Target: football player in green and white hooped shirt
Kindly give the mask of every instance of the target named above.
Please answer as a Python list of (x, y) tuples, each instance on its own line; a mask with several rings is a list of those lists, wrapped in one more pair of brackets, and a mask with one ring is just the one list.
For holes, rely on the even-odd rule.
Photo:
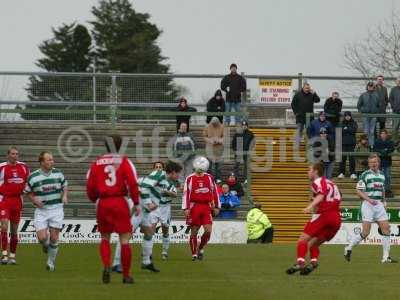
[[(144, 235), (142, 245), (142, 269), (147, 269), (154, 272), (160, 272), (154, 265), (151, 260), (153, 244), (153, 237), (157, 223), (163, 222), (160, 208), (163, 197), (168, 196), (176, 197), (176, 193), (167, 189), (170, 185), (169, 181), (177, 181), (182, 170), (181, 165), (175, 162), (169, 161), (166, 164), (165, 171), (161, 170), (156, 170), (152, 172), (144, 178), (140, 185), (142, 213), (141, 229)], [(169, 217), (166, 213), (165, 217)]]
[(377, 222), (381, 231), (382, 238), (383, 254), (382, 263), (394, 263), (398, 262), (390, 257), (390, 227), (386, 210), (385, 192), (384, 188), (385, 178), (383, 174), (379, 169), (380, 159), (376, 154), (372, 154), (368, 159), (369, 170), (363, 172), (357, 184), (357, 195), (363, 200), (361, 208), (362, 222), (362, 232), (352, 237), (349, 245), (345, 247), (345, 259), (349, 262), (351, 258), (352, 248), (358, 244), (369, 235), (371, 227), (371, 223)]
[(28, 178), (25, 191), (36, 208), (34, 214), (34, 225), (36, 229), (37, 238), (42, 245), (44, 252), (48, 254), (47, 264), (46, 268), (50, 271), (55, 271), (55, 262), (58, 251), (58, 245), (59, 233), (63, 224), (64, 216), (63, 205), (68, 203), (67, 192), (67, 182), (62, 172), (54, 167), (54, 160), (52, 154), (47, 151), (43, 151), (39, 156), (40, 169), (32, 172)]

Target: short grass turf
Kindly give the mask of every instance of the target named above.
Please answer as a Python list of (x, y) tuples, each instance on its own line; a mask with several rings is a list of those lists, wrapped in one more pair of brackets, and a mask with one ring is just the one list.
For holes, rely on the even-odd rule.
[[(45, 256), (38, 245), (20, 245), (18, 252), (18, 266), (0, 266), (0, 299), (49, 299), (53, 300), (68, 299), (138, 299), (142, 300), (163, 299), (179, 300), (214, 299), (352, 299), (399, 299), (400, 291), (399, 278), (400, 264), (380, 264), (381, 246), (360, 246), (354, 249), (352, 263), (343, 260), (343, 246), (329, 245), (321, 247), (320, 267), (307, 277), (297, 275), (286, 275), (285, 270), (294, 263), (295, 245), (208, 245), (204, 261), (191, 262), (188, 245), (171, 245), (169, 261), (160, 261), (160, 246), (156, 245), (153, 256), (156, 265), (161, 269), (161, 273), (155, 274), (140, 269), (140, 245), (133, 245), (134, 257), (132, 267), (132, 273), (136, 281), (134, 285), (122, 285), (121, 275), (113, 273), (111, 285), (101, 284), (101, 265), (96, 245), (80, 245), (62, 244), (57, 261), (57, 269), (53, 274), (45, 271)], [(392, 249), (393, 257), (400, 257), (400, 250), (395, 245)]]

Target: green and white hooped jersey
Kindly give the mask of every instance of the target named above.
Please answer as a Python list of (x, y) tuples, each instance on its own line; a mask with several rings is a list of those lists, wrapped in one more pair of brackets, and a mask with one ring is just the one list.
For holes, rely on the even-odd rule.
[[(163, 205), (170, 204), (175, 197), (170, 196), (166, 195), (162, 195), (162, 197), (160, 201), (160, 204)], [(177, 189), (174, 182), (170, 180), (167, 180), (169, 185), (167, 186), (165, 190), (168, 190), (166, 191), (177, 193)]]
[(62, 206), (62, 194), (64, 190), (67, 186), (67, 182), (63, 174), (60, 170), (53, 168), (49, 173), (45, 173), (43, 170), (39, 169), (33, 172), (29, 175), (25, 189), (25, 192), (29, 193), (31, 192), (44, 204), (44, 208), (50, 209)]
[(161, 170), (155, 170), (143, 179), (140, 183), (140, 190), (141, 200), (143, 204), (147, 204), (151, 202), (156, 203), (154, 204), (159, 205), (162, 200), (162, 191), (167, 189), (169, 187), (169, 183), (167, 179), (166, 172)]
[(374, 200), (378, 200), (381, 201), (383, 200), (384, 188), (385, 178), (384, 174), (380, 171), (376, 173), (371, 170), (364, 171), (361, 175), (357, 184), (357, 190), (364, 192), (368, 195), (368, 197)]

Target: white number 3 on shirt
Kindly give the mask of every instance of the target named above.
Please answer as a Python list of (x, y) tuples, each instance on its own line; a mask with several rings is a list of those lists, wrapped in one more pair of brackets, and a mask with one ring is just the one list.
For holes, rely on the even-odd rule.
[(105, 165), (104, 172), (108, 175), (109, 179), (108, 177), (105, 181), (106, 185), (110, 187), (115, 185), (116, 183), (116, 171), (114, 166), (112, 165), (107, 165), (106, 167)]

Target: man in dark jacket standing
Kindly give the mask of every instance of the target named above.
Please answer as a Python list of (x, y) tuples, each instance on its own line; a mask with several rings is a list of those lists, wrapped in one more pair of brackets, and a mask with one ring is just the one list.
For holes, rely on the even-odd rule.
[[(225, 112), (225, 101), (222, 95), (222, 94), (221, 90), (217, 90), (215, 93), (214, 97), (210, 99), (207, 103), (207, 112)], [(211, 120), (213, 116), (207, 116), (206, 120), (207, 124), (210, 123)], [(222, 125), (223, 123), (223, 116), (216, 116), (219, 120)]]
[(343, 103), (341, 99), (339, 97), (339, 93), (337, 92), (332, 92), (332, 96), (325, 101), (324, 108), (324, 112), (326, 113), (327, 117), (326, 117), (328, 121), (330, 121), (334, 128), (335, 127), (339, 124), (340, 119), (340, 115), (342, 108)]
[(314, 107), (314, 103), (320, 102), (320, 98), (317, 93), (312, 90), (309, 83), (304, 83), (302, 90), (296, 93), (293, 98), (291, 105), (294, 114), (296, 118), (297, 129), (296, 138), (296, 147), (298, 148), (301, 140), (304, 127), (306, 123), (306, 113), (313, 113)]
[(387, 130), (383, 129), (380, 134), (380, 138), (376, 141), (374, 145), (373, 150), (378, 153), (381, 161), (380, 164), (381, 169), (384, 174), (385, 178), (385, 196), (389, 198), (395, 197), (394, 196), (391, 190), (391, 172), (392, 160), (391, 153), (394, 152), (394, 144), (389, 137)]
[(395, 143), (398, 143), (398, 132), (400, 125), (400, 76), (396, 81), (396, 86), (391, 89), (390, 93), (389, 100), (393, 113), (398, 115), (399, 118), (394, 118), (393, 121), (392, 138)]
[[(232, 112), (230, 111), (240, 112), (241, 108), (242, 93), (246, 92), (246, 81), (242, 76), (237, 73), (237, 65), (233, 63), (230, 66), (230, 74), (226, 75), (221, 81), (221, 88), (226, 94), (226, 112)], [(225, 121), (227, 125), (231, 124), (232, 125), (239, 123), (241, 119), (240, 116), (227, 116)]]
[(232, 149), (234, 152), (235, 156), (234, 173), (237, 178), (239, 176), (240, 166), (242, 162), (244, 166), (243, 171), (243, 175), (246, 182), (248, 174), (248, 166), (250, 163), (249, 157), (249, 153), (253, 145), (254, 135), (248, 128), (248, 123), (243, 120), (241, 128), (239, 128), (233, 137), (232, 142)]
[[(357, 105), (358, 111), (363, 114), (375, 114), (379, 113), (379, 99), (377, 93), (375, 93), (375, 86), (373, 82), (369, 82), (367, 85), (367, 91), (360, 95)], [(369, 145), (373, 146), (375, 138), (374, 136), (376, 123), (376, 117), (367, 116), (363, 116), (363, 128), (364, 132), (368, 137)]]
[[(357, 122), (353, 120), (352, 116), (350, 111), (346, 111), (344, 114), (344, 118), (342, 124), (342, 152), (354, 152), (356, 144), (356, 135), (358, 127)], [(338, 178), (344, 178), (345, 176), (346, 165), (347, 157), (349, 157), (349, 161), (350, 179), (358, 179), (355, 170), (355, 157), (350, 155), (342, 155), (342, 160), (339, 167), (339, 173)]]
[[(384, 85), (384, 78), (382, 75), (378, 75), (376, 79), (376, 86), (375, 90), (378, 96), (379, 100), (379, 113), (386, 113), (386, 109), (389, 102), (388, 95), (387, 87), (385, 86)], [(379, 124), (379, 130), (385, 129), (385, 117), (378, 117), (377, 121)]]

